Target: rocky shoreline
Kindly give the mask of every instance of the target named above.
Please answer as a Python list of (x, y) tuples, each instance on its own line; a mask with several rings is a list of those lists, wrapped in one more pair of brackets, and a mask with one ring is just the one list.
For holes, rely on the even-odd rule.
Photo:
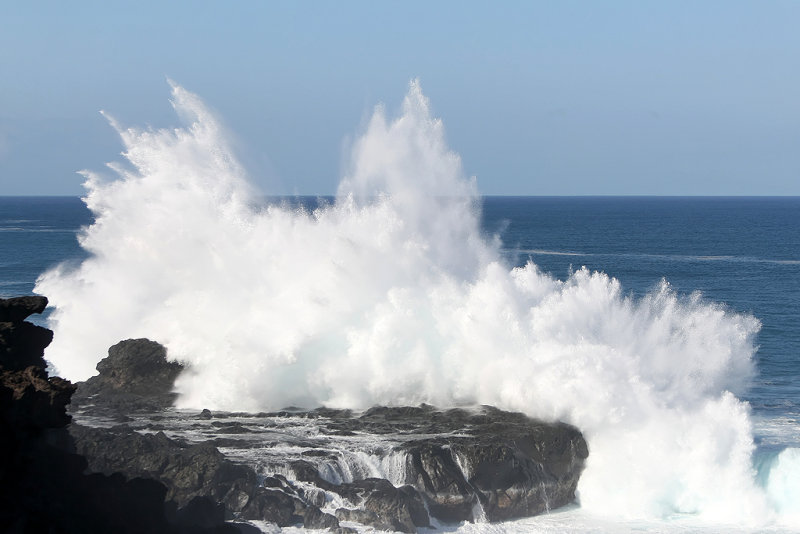
[[(575, 489), (589, 451), (580, 431), (566, 424), (547, 423), (487, 406), (444, 410), (426, 405), (411, 407), (375, 407), (360, 413), (322, 408), (309, 411), (289, 409), (278, 412), (253, 414), (174, 411), (171, 407), (174, 400), (173, 383), (183, 367), (166, 359), (166, 349), (151, 340), (124, 340), (109, 349), (109, 356), (98, 364), (98, 375), (77, 386), (70, 408), (75, 423), (64, 413), (58, 427), (82, 476), (99, 477), (128, 484), (138, 479), (159, 488), (164, 520), (160, 531), (222, 531), (252, 531), (249, 520), (350, 533), (367, 528), (405, 532), (467, 521), (501, 521), (544, 513), (575, 501)], [(68, 401), (74, 385), (51, 378), (62, 387), (59, 402)]]
[(236, 526), (224, 523), (222, 509), (209, 498), (201, 498), (182, 508), (165, 499), (167, 487), (152, 479), (130, 477), (117, 473), (108, 476), (91, 472), (85, 457), (76, 453), (73, 439), (67, 431), (71, 418), (65, 411), (75, 387), (69, 381), (48, 375), (42, 353), (52, 339), (53, 332), (25, 321), (31, 314), (43, 312), (48, 302), (45, 297), (0, 298), (0, 531), (11, 533), (93, 533), (216, 534), (232, 534), (240, 531)]

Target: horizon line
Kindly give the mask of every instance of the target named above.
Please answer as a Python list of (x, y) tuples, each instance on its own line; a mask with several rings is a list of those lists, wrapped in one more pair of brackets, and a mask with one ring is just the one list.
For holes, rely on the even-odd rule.
[[(637, 194), (632, 194), (479, 194), (477, 198), (732, 198), (800, 198), (800, 194), (670, 194)], [(10, 194), (8, 195), (0, 195), (0, 198), (77, 198), (82, 199), (85, 195), (67, 194)], [(337, 194), (264, 194), (256, 196), (264, 198), (337, 198)]]

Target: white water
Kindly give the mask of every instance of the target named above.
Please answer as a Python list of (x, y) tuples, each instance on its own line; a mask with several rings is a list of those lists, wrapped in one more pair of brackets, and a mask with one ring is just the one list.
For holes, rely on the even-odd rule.
[[(778, 474), (767, 478), (768, 491), (756, 483), (751, 458), (754, 446), (748, 406), (736, 398), (751, 378), (758, 320), (694, 296), (679, 299), (666, 283), (641, 301), (629, 298), (614, 278), (582, 269), (563, 282), (540, 272), (534, 264), (510, 270), (500, 259), (499, 242), (480, 236), (476, 183), (464, 177), (459, 157), (447, 148), (441, 122), (432, 118), (418, 84), (412, 82), (399, 118), (388, 120), (380, 107), (355, 145), (335, 203), (310, 213), (279, 206), (261, 207), (217, 124), (197, 97), (174, 85), (173, 103), (186, 126), (173, 130), (128, 130), (111, 121), (123, 140), (127, 165), (111, 165), (113, 177), (86, 172), (87, 204), (97, 219), (79, 238), (90, 257), (77, 267), (62, 266), (41, 276), (35, 290), (50, 297), (55, 341), (45, 354), (60, 374), (75, 381), (89, 377), (109, 346), (124, 338), (148, 337), (167, 345), (170, 357), (191, 365), (178, 384), (180, 407), (257, 411), (290, 405), (364, 408), (377, 404), (431, 404), (439, 406), (482, 403), (576, 424), (589, 440), (590, 456), (579, 486), (581, 512), (627, 520), (670, 519), (687, 513), (696, 521), (754, 526), (797, 521), (798, 502), (775, 497)], [(784, 461), (796, 472), (796, 459)]]

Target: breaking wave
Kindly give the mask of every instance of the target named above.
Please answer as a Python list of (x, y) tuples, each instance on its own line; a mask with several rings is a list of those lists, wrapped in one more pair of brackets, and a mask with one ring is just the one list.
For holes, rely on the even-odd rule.
[(594, 513), (626, 517), (665, 517), (689, 513), (705, 520), (757, 524), (780, 519), (774, 498), (757, 484), (751, 459), (754, 448), (748, 405), (735, 397), (749, 387), (759, 321), (694, 295), (678, 296), (666, 283), (640, 300), (625, 294), (617, 280), (583, 268), (558, 281), (532, 264), (512, 269), (502, 261), (499, 238), (487, 239), (480, 233), (480, 202), (475, 181), (464, 176), (459, 156), (447, 148), (442, 122), (433, 117), (417, 82), (412, 82), (398, 117), (390, 119), (379, 106), (353, 149), (334, 201), (312, 210), (262, 202), (230, 150), (219, 124), (196, 96), (173, 84), (173, 105), (186, 125), (170, 130), (125, 128), (111, 120), (122, 139), (126, 164), (110, 164), (111, 177), (86, 171), (86, 202), (96, 220), (78, 236), (89, 257), (76, 267), (63, 265), (40, 276), (36, 288), (56, 308), (49, 319), (56, 338), (45, 354), (60, 374), (75, 381), (89, 377), (109, 346), (124, 338), (147, 337), (167, 345), (169, 356), (190, 366), (177, 383), (180, 407), (257, 411), (293, 405), (359, 408), (425, 403), (441, 406), (485, 404), (576, 424), (589, 439), (590, 457), (579, 487), (581, 508)]

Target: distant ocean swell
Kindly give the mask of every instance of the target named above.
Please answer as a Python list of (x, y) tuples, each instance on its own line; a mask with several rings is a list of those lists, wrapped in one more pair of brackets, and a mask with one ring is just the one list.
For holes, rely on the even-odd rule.
[(591, 456), (579, 487), (580, 505), (587, 513), (627, 518), (668, 518), (685, 513), (710, 524), (798, 524), (798, 449), (780, 451), (754, 468), (752, 424), (748, 405), (738, 399), (754, 377), (754, 341), (760, 321), (694, 295), (680, 298), (666, 282), (642, 298), (627, 297), (616, 279), (581, 268), (562, 281), (541, 272), (533, 262), (511, 269), (502, 258), (499, 239), (481, 236), (477, 185), (464, 176), (459, 156), (446, 147), (442, 122), (432, 117), (418, 83), (412, 82), (399, 117), (390, 120), (379, 107), (354, 147), (335, 201), (311, 211), (286, 205), (262, 205), (214, 120), (197, 96), (173, 85), (173, 104), (187, 125), (173, 130), (143, 130), (112, 124), (121, 136), (129, 165), (112, 164), (112, 176), (86, 172), (86, 202), (96, 220), (79, 237), (89, 257), (77, 266), (60, 266), (40, 276), (35, 291), (50, 297), (55, 341), (45, 354), (63, 376), (77, 381), (89, 377), (109, 346), (124, 338), (148, 337), (167, 345), (170, 357), (188, 363), (192, 371), (179, 381), (180, 407), (255, 411), (292, 405), (364, 408), (377, 404), (491, 405), (576, 424), (588, 438)]
[(535, 257), (536, 255), (553, 256), (572, 256), (581, 257), (604, 256), (619, 256), (624, 257), (647, 258), (657, 260), (699, 262), (727, 262), (750, 263), (758, 263), (782, 265), (800, 265), (800, 260), (788, 260), (735, 256), (709, 256), (687, 255), (664, 255), (641, 253), (604, 254), (567, 251), (558, 251), (538, 249), (523, 249), (505, 248), (506, 254), (526, 254)]

